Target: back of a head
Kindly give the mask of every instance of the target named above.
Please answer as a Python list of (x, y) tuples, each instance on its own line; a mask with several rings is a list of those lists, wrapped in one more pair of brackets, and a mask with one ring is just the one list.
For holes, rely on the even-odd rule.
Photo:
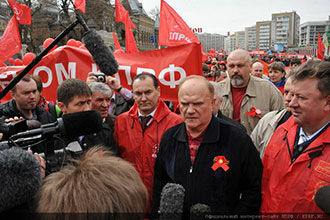
[[(134, 167), (123, 159), (113, 156), (112, 153), (101, 148), (93, 147), (80, 160), (68, 165), (61, 170), (48, 176), (45, 180), (37, 196), (38, 200), (37, 213), (139, 213), (143, 213), (147, 202), (147, 191), (138, 173)], [(125, 219), (125, 215), (123, 217), (118, 219)]]
[(83, 81), (79, 79), (75, 79), (74, 78), (70, 79), (67, 79), (61, 83), (59, 87), (57, 89), (57, 99), (59, 102), (63, 102), (66, 105), (72, 101), (75, 96), (90, 96), (93, 94), (92, 93), (88, 85)]

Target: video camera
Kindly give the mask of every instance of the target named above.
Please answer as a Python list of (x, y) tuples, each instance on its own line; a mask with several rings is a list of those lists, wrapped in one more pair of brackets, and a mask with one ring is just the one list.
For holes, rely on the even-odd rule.
[[(0, 150), (7, 149), (13, 147), (19, 147), (25, 149), (29, 149), (42, 155), (46, 161), (46, 168), (49, 173), (58, 171), (66, 161), (69, 156), (74, 158), (78, 156), (83, 152), (79, 144), (74, 144), (73, 140), (76, 140), (80, 136), (91, 134), (100, 131), (102, 127), (102, 118), (98, 111), (91, 110), (93, 111), (88, 111), (66, 114), (64, 114), (62, 118), (58, 118), (56, 122), (42, 125), (38, 128), (24, 131), (13, 134), (5, 141), (0, 142)], [(15, 125), (11, 124), (12, 125), (6, 125), (4, 130), (14, 130), (17, 132)], [(20, 129), (25, 126), (19, 125)]]

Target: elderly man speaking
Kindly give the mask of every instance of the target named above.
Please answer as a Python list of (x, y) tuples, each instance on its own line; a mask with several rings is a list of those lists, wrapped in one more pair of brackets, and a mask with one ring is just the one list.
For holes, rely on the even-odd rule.
[(156, 159), (153, 200), (153, 214), (156, 216), (159, 208), (162, 188), (168, 183), (174, 183), (182, 185), (185, 190), (185, 195), (183, 208), (184, 219), (188, 219), (189, 211), (192, 206), (199, 203), (209, 206), (213, 213), (231, 214), (250, 213), (258, 213), (261, 201), (261, 187), (262, 165), (258, 153), (251, 140), (245, 132), (231, 124), (219, 119), (212, 115), (212, 107), (215, 103), (213, 86), (202, 76), (190, 76), (181, 82), (178, 89), (178, 94), (181, 116), (184, 122), (173, 127), (167, 130), (162, 137), (158, 154)]

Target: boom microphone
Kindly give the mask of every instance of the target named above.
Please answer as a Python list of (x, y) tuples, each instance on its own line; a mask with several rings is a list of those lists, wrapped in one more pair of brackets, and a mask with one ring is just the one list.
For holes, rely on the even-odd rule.
[(171, 183), (167, 183), (163, 188), (161, 193), (161, 197), (159, 210), (160, 216), (160, 220), (176, 220), (181, 219), (183, 211), (184, 198), (185, 194), (185, 190), (183, 186), (179, 184)]
[(18, 133), (10, 137), (13, 141), (20, 138), (29, 137), (33, 136), (40, 135), (44, 137), (56, 134), (61, 134), (67, 137), (71, 138), (98, 132), (102, 129), (102, 118), (99, 112), (94, 110), (90, 110), (92, 111), (87, 111), (65, 114), (61, 117), (63, 118), (58, 118), (56, 122), (42, 125), (40, 128)]
[(190, 210), (190, 220), (200, 220), (207, 219), (207, 215), (211, 213), (211, 210), (209, 206), (205, 204), (198, 203), (194, 205), (193, 205)]
[(330, 215), (330, 185), (326, 185), (317, 190), (316, 194), (315, 195), (314, 200), (317, 206), (328, 215)]
[(92, 56), (93, 59), (95, 63), (96, 63), (100, 70), (102, 72), (106, 75), (110, 75), (111, 76), (118, 72), (118, 64), (114, 56), (104, 42), (100, 35), (98, 34), (93, 30), (90, 30), (85, 33), (84, 34), (82, 41), (85, 45), (85, 46)]
[(39, 162), (35, 159), (33, 155), (22, 149), (16, 147), (12, 147), (12, 148), (0, 151), (0, 184), (1, 188), (0, 193), (0, 212), (7, 211), (12, 208), (19, 207), (32, 200), (36, 192), (40, 186), (42, 182), (42, 177)]

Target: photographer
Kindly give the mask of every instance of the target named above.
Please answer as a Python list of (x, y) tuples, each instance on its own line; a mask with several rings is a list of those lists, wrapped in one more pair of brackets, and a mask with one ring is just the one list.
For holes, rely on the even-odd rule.
[(102, 73), (90, 72), (87, 77), (86, 82), (88, 84), (94, 82), (102, 82), (108, 85), (112, 91), (117, 91), (112, 94), (109, 110), (109, 113), (115, 116), (117, 116), (121, 114), (122, 113), (126, 112), (132, 107), (134, 103), (132, 92), (129, 90), (120, 85), (119, 81), (114, 77), (110, 76), (106, 76)]

